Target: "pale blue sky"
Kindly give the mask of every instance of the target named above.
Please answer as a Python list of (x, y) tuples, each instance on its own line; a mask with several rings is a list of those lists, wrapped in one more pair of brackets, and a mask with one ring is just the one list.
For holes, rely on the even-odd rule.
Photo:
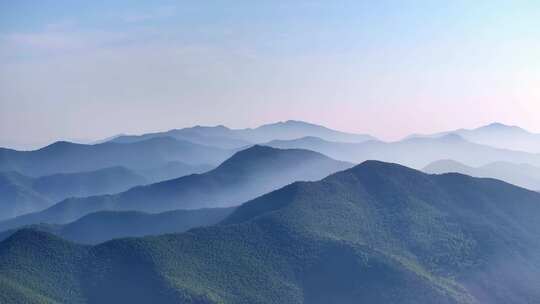
[(463, 127), (474, 127), (494, 121), (518, 125), (540, 133), (540, 1), (57, 1), (0, 0), (0, 145), (20, 147), (43, 144), (61, 138), (99, 138), (118, 133), (137, 133), (183, 127), (195, 124), (223, 124), (233, 127), (250, 127), (277, 120), (301, 119), (348, 131), (369, 133), (384, 139), (396, 139), (411, 133), (425, 133)]

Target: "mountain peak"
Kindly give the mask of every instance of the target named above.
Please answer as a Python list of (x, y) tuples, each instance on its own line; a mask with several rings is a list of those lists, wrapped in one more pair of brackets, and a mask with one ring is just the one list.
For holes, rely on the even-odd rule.
[(269, 146), (259, 144), (255, 144), (250, 147), (240, 151), (235, 154), (236, 155), (245, 155), (257, 153), (276, 153), (280, 151), (281, 149), (274, 148)]
[(221, 124), (222, 125), (211, 126), (197, 125), (193, 127), (181, 129), (179, 130), (187, 130), (191, 129), (196, 130), (207, 130), (211, 129), (218, 130), (230, 130), (229, 128)]
[(323, 155), (313, 151), (297, 149), (280, 149), (267, 146), (263, 145), (253, 145), (253, 146), (235, 153), (234, 155), (220, 165), (217, 169), (222, 169), (228, 167), (234, 166), (238, 166), (239, 164), (264, 162), (264, 159), (270, 159), (274, 160), (277, 158), (274, 156), (281, 154), (297, 154), (301, 153), (303, 157), (310, 156), (318, 155), (323, 156)]
[(311, 123), (299, 120), (288, 120), (282, 123), (285, 123), (283, 124), (296, 125), (303, 125), (316, 126), (316, 125)]
[(292, 180), (315, 180), (323, 178), (329, 174), (346, 168), (350, 168), (352, 164), (335, 160), (317, 152), (301, 149), (281, 149), (260, 145), (254, 145), (254, 146), (236, 153), (213, 171), (217, 174), (229, 174), (234, 171), (236, 176), (253, 175), (254, 171), (266, 176), (274, 174), (284, 174), (303, 168), (302, 173)]
[(502, 123), (498, 122), (495, 122), (491, 123), (487, 125), (486, 126), (486, 127), (495, 128), (500, 128), (511, 127), (508, 125), (506, 125)]
[(367, 160), (349, 170), (356, 171), (381, 171), (379, 172), (387, 171), (385, 172), (392, 171), (399, 171), (420, 172), (410, 168), (399, 164), (375, 160)]
[(509, 125), (498, 122), (494, 122), (489, 124), (482, 127), (480, 127), (476, 130), (487, 130), (506, 131), (512, 131), (527, 132), (527, 131), (517, 126), (513, 125)]
[(430, 174), (439, 174), (449, 172), (459, 172), (465, 174), (470, 174), (470, 169), (474, 169), (460, 162), (450, 159), (441, 159), (443, 160), (438, 160), (431, 163), (424, 167), (422, 170), (423, 171)]
[(79, 144), (67, 141), (57, 141), (40, 149), (37, 150), (39, 151), (54, 150), (63, 149), (74, 146), (80, 146), (84, 144)]
[(289, 127), (308, 127), (325, 128), (325, 127), (311, 123), (305, 122), (306, 121), (294, 120), (288, 120), (284, 121), (281, 121), (273, 123), (265, 124), (255, 129), (262, 129), (274, 127), (288, 126)]

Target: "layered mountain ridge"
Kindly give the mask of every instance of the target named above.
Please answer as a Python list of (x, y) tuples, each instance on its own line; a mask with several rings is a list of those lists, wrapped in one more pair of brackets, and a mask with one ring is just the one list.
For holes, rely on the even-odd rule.
[(423, 169), (424, 172), (436, 174), (449, 173), (454, 172), (477, 177), (492, 178), (502, 180), (512, 184), (536, 191), (540, 190), (540, 168), (527, 164), (518, 164), (507, 162), (494, 162), (478, 167), (473, 167), (451, 160), (440, 160), (430, 164)]
[(502, 161), (517, 163), (527, 163), (531, 165), (540, 166), (540, 154), (496, 148), (471, 142), (455, 134), (449, 134), (434, 138), (429, 137), (423, 138), (417, 137), (395, 142), (367, 141), (360, 143), (353, 143), (333, 142), (313, 137), (306, 137), (293, 140), (275, 140), (265, 144), (277, 148), (295, 148), (306, 149), (319, 152), (336, 159), (358, 163), (368, 160), (377, 160), (397, 163), (420, 169), (435, 161), (442, 159), (450, 159), (477, 166), (484, 165), (491, 162)]
[(495, 122), (490, 124), (473, 129), (461, 129), (450, 131), (426, 135), (416, 134), (409, 136), (409, 138), (420, 137), (428, 137), (435, 138), (450, 134), (458, 135), (469, 141), (498, 148), (512, 150), (523, 151), (533, 153), (540, 153), (540, 134), (530, 132), (519, 127)]
[(294, 139), (306, 136), (314, 136), (333, 141), (354, 142), (360, 142), (375, 139), (372, 136), (363, 134), (356, 134), (338, 131), (327, 128), (323, 126), (296, 120), (288, 120), (288, 121), (273, 123), (260, 126), (256, 128), (236, 129), (231, 129), (222, 125), (213, 127), (203, 126), (198, 126), (187, 128), (170, 130), (165, 132), (151, 133), (140, 135), (129, 135), (119, 136), (113, 139), (112, 142), (128, 143), (135, 142), (151, 138), (167, 136), (178, 139), (191, 141), (195, 143), (225, 148), (241, 148), (249, 145), (267, 142), (276, 139)]
[(59, 201), (63, 200), (70, 197), (86, 197), (86, 196), (121, 192), (135, 186), (148, 183), (148, 180), (132, 171), (121, 167), (112, 167), (94, 171), (62, 174), (57, 174), (35, 178), (22, 175), (16, 172), (0, 172), (0, 219), (5, 219), (32, 212), (44, 209)]
[(202, 174), (195, 174), (145, 186), (139, 186), (115, 195), (92, 196), (87, 198), (72, 198), (64, 200), (41, 212), (27, 214), (0, 223), (0, 230), (4, 230), (41, 222), (60, 224), (67, 223), (87, 214), (102, 210), (132, 210), (148, 212), (160, 212), (178, 209), (191, 209), (225, 207), (235, 206), (245, 201), (298, 180), (318, 180), (334, 172), (349, 168), (352, 164), (331, 159), (321, 154), (306, 150), (292, 149), (284, 150), (261, 146), (254, 146), (245, 150), (238, 152), (215, 169)]
[(370, 161), (315, 182), (296, 182), (243, 204), (218, 226), (194, 229), (186, 233), (152, 237), (115, 240), (91, 247), (77, 246), (42, 232), (21, 230), (0, 243), (1, 301), (36, 303), (43, 299), (73, 303), (149, 303), (344, 303), (533, 303), (540, 300), (539, 234), (540, 194), (491, 179), (478, 179), (459, 174), (428, 175), (399, 165)]
[(32, 229), (50, 233), (70, 241), (83, 244), (97, 244), (110, 240), (125, 237), (135, 237), (173, 233), (178, 233), (186, 231), (192, 228), (213, 225), (221, 221), (228, 215), (233, 212), (234, 208), (215, 208), (211, 209), (179, 210), (170, 211), (156, 214), (152, 214), (135, 211), (101, 211), (89, 214), (73, 222), (62, 225), (54, 224), (37, 224), (15, 229), (0, 232), (0, 240), (4, 240), (21, 229)]
[(91, 171), (109, 167), (120, 166), (135, 170), (141, 170), (150, 169), (165, 165), (170, 162), (177, 161), (191, 165), (218, 164), (232, 155), (235, 151), (195, 144), (191, 142), (177, 140), (170, 137), (158, 137), (138, 142), (122, 144), (110, 142), (93, 145), (76, 144), (67, 142), (57, 142), (43, 148), (32, 151), (19, 151), (0, 148), (0, 171), (15, 171), (25, 175), (35, 177), (60, 173), (74, 173), (84, 171)]

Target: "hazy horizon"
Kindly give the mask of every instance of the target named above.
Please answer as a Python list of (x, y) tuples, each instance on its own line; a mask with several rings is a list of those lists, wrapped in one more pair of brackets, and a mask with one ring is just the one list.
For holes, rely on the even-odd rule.
[(507, 2), (503, 1), (431, 3), (381, 1), (376, 3), (349, 1), (334, 3), (314, 1), (258, 3), (240, 1), (233, 5), (225, 1), (200, 2), (166, 1), (147, 2), (116, 1), (112, 3), (89, 2), (83, 5), (69, 1), (0, 1), (0, 147), (35, 148), (60, 139), (96, 140), (120, 133), (138, 134), (199, 125), (225, 125), (232, 128), (243, 128), (290, 119), (307, 121), (343, 131), (370, 134), (384, 140), (398, 140), (412, 133), (432, 133), (462, 128), (474, 128), (494, 122), (518, 126), (540, 134), (540, 43), (536, 31), (540, 26), (540, 4), (530, 1)]
[(112, 138), (116, 136), (127, 135), (140, 135), (154, 133), (164, 132), (176, 129), (188, 128), (198, 126), (210, 127), (223, 126), (232, 129), (241, 129), (256, 128), (264, 125), (278, 123), (283, 123), (289, 121), (298, 121), (323, 126), (338, 131), (355, 134), (363, 134), (373, 136), (379, 140), (387, 142), (393, 142), (407, 139), (408, 136), (416, 135), (420, 136), (425, 135), (431, 135), (451, 131), (455, 131), (463, 129), (471, 130), (494, 124), (500, 124), (511, 127), (517, 127), (536, 134), (540, 134), (528, 129), (522, 127), (518, 125), (507, 124), (495, 121), (475, 126), (469, 128), (459, 127), (451, 129), (441, 130), (437, 130), (430, 132), (416, 132), (408, 133), (403, 136), (396, 138), (386, 138), (377, 136), (373, 134), (357, 132), (332, 128), (327, 126), (310, 121), (295, 119), (287, 119), (289, 120), (272, 121), (251, 126), (239, 127), (233, 127), (222, 124), (207, 125), (203, 124), (198, 124), (158, 130), (149, 130), (136, 133), (123, 132), (114, 134), (107, 134), (101, 137), (91, 138), (68, 138), (58, 137), (47, 141), (30, 143), (18, 142), (7, 142), (4, 146), (0, 141), (0, 148), (8, 148), (18, 150), (31, 150), (38, 149), (58, 141), (66, 141), (84, 144), (92, 144)]

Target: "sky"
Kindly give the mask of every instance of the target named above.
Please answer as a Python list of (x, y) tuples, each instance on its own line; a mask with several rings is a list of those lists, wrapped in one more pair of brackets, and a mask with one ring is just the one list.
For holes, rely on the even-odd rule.
[(0, 0), (0, 147), (35, 148), (60, 139), (88, 141), (122, 133), (136, 134), (197, 125), (224, 125), (235, 128), (253, 127), (266, 123), (291, 119), (303, 120), (345, 131), (371, 134), (384, 140), (397, 140), (411, 133), (429, 133), (460, 128), (473, 128), (496, 121), (540, 132), (540, 1), (468, 1), (279, 1), (148, 1)]

